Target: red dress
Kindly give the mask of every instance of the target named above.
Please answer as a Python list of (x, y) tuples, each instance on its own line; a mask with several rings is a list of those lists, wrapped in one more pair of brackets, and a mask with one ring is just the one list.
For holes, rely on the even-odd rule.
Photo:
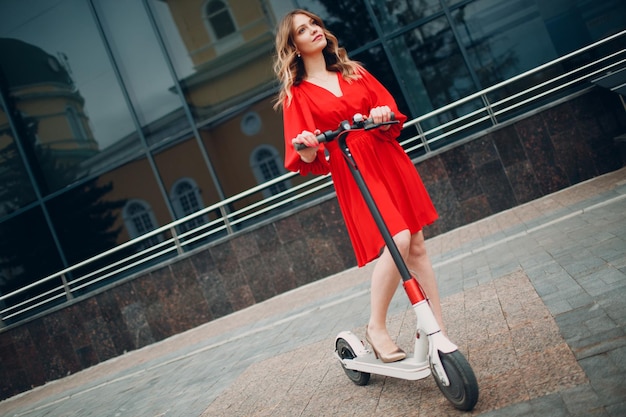
[[(400, 113), (391, 94), (368, 71), (363, 71), (361, 79), (349, 82), (337, 73), (343, 95), (339, 97), (324, 88), (305, 81), (291, 88), (293, 96), (291, 103), (283, 106), (285, 145), (285, 168), (303, 175), (331, 173), (338, 200), (359, 266), (363, 266), (378, 257), (385, 244), (350, 171), (336, 141), (321, 145), (316, 160), (310, 163), (303, 162), (292, 146), (292, 139), (304, 130), (313, 131), (317, 129), (323, 131), (336, 129), (342, 120), (351, 120), (355, 112), (367, 116), (373, 107), (388, 105), (401, 123), (393, 125), (386, 131), (376, 129), (365, 132), (351, 132), (347, 140), (352, 154), (392, 235), (407, 229), (413, 234), (435, 221), (438, 215), (415, 167), (397, 140), (406, 116)], [(331, 158), (327, 161), (324, 154), (324, 146)]]

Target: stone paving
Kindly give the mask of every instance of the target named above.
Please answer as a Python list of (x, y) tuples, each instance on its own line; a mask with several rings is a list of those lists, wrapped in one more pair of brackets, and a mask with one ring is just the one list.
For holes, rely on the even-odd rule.
[[(377, 416), (452, 416), (463, 415), (500, 416), (626, 416), (626, 172), (624, 168), (439, 236), (427, 241), (439, 282), (448, 334), (472, 364), (480, 386), (480, 398), (473, 412), (457, 412), (440, 393), (433, 379), (407, 381), (374, 375), (366, 387), (357, 386), (348, 380), (332, 353), (334, 337), (341, 330), (351, 330), (362, 337), (369, 312), (369, 275), (372, 267), (350, 269), (197, 328), (0, 402), (0, 416)], [(403, 292), (399, 290), (391, 305), (389, 327), (399, 344), (410, 352), (415, 318)]]
[[(589, 383), (587, 377), (563, 338), (554, 320), (523, 272), (519, 271), (447, 298), (443, 305), (449, 334), (472, 364), (480, 385), (481, 400), (472, 414), (478, 414)], [(358, 387), (349, 382), (329, 352), (333, 340), (324, 340), (252, 365), (203, 412), (202, 416), (246, 416), (254, 409), (254, 415), (272, 416), (371, 415), (426, 415), (451, 416), (467, 414), (453, 409), (439, 392), (432, 378), (414, 382), (373, 376), (367, 387)], [(415, 324), (414, 312), (410, 309), (391, 318), (390, 331), (394, 332), (401, 346), (412, 346)], [(364, 328), (358, 328), (357, 333), (364, 335)]]

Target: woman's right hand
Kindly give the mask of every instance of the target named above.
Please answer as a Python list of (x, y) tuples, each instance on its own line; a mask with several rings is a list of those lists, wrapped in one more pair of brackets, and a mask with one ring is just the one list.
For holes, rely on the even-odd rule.
[(297, 150), (300, 157), (304, 162), (309, 163), (313, 162), (317, 157), (317, 152), (319, 148), (319, 142), (317, 139), (316, 135), (320, 135), (321, 131), (316, 129), (313, 133), (305, 130), (292, 139), (292, 145), (299, 143), (306, 145), (307, 147), (301, 150)]

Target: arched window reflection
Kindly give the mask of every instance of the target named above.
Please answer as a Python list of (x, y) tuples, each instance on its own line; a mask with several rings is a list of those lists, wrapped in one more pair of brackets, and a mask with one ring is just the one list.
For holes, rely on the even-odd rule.
[[(204, 206), (200, 193), (200, 191), (194, 180), (188, 178), (184, 178), (179, 180), (173, 185), (171, 193), (171, 199), (177, 218), (181, 218), (201, 210)], [(179, 227), (180, 232), (184, 232), (190, 230), (203, 224), (206, 222), (206, 216), (198, 216), (186, 222)]]
[[(253, 150), (250, 160), (250, 164), (257, 182), (260, 184), (264, 183), (282, 175), (285, 171), (282, 164), (282, 160), (280, 154), (273, 146), (266, 145), (262, 145)], [(288, 187), (287, 181), (283, 181), (275, 184), (269, 187), (263, 191), (264, 196), (267, 197), (278, 193), (287, 189)]]
[(206, 15), (208, 23), (216, 40), (222, 39), (235, 32), (236, 32), (236, 26), (227, 5), (223, 1), (217, 0), (212, 0), (207, 3), (206, 8)]
[[(129, 200), (123, 210), (123, 214), (124, 222), (130, 238), (133, 239), (141, 236), (155, 229), (157, 223), (153, 212), (150, 206), (147, 202), (140, 200)], [(144, 249), (150, 247), (158, 243), (163, 239), (159, 236), (154, 236), (139, 243), (139, 249)]]
[(211, 39), (211, 44), (217, 53), (221, 54), (231, 50), (244, 41), (239, 30), (232, 12), (229, 7), (227, 2), (219, 0), (211, 0), (207, 2), (203, 11), (204, 20)]

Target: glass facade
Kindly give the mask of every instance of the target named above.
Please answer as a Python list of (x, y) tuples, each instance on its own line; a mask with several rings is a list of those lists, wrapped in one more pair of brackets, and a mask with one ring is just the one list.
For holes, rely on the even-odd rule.
[[(354, 59), (359, 60), (391, 90), (404, 114), (416, 117), (533, 68), (626, 28), (626, 3), (620, 0), (412, 0), (137, 0), (117, 1), (93, 0), (0, 1), (0, 294), (5, 294), (150, 231), (284, 174), (281, 116), (272, 107), (277, 85), (272, 70), (274, 27), (289, 9), (302, 6), (319, 14)], [(231, 206), (232, 210), (295, 185), (285, 180)], [(181, 225), (182, 232), (214, 219), (213, 214)], [(454, 115), (441, 114), (442, 121)]]

